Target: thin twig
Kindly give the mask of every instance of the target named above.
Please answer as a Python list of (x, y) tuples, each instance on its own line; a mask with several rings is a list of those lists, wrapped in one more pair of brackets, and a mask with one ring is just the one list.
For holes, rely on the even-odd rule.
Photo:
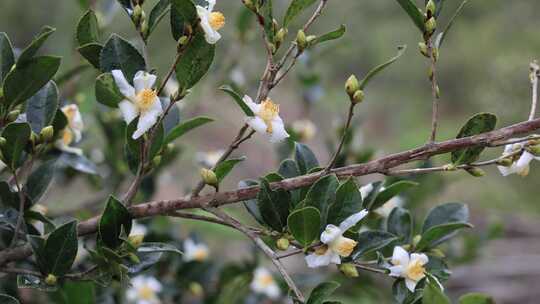
[(324, 169), (325, 174), (329, 172), (334, 167), (336, 162), (339, 155), (340, 154), (345, 142), (348, 135), (350, 126), (354, 112), (355, 103), (351, 100), (348, 112), (347, 119), (341, 138), (340, 143), (336, 151), (331, 159), (328, 164), (325, 170)]
[(14, 247), (16, 245), (19, 235), (19, 230), (21, 229), (24, 218), (25, 197), (18, 179), (16, 170), (13, 170), (12, 172), (14, 180), (18, 193), (19, 199), (19, 203), (18, 216), (16, 224), (14, 231), (14, 234), (11, 242), (10, 247)]
[(529, 121), (534, 119), (536, 112), (537, 105), (538, 101), (538, 79), (540, 75), (540, 67), (537, 61), (533, 61), (530, 65), (530, 71), (531, 69), (530, 78), (532, 89), (532, 97), (531, 108), (529, 117)]
[(8, 268), (4, 268), (0, 269), (1, 274), (2, 273), (13, 274), (21, 274), (30, 275), (38, 277), (42, 277), (42, 275), (40, 272), (34, 271), (28, 269), (20, 268), (15, 268), (12, 267)]
[(432, 118), (431, 133), (429, 143), (435, 143), (438, 124), (439, 106), (439, 101), (438, 103), (439, 96), (437, 80), (436, 65), (436, 61), (437, 59), (435, 55), (436, 50), (435, 49), (434, 43), (432, 38), (429, 38), (427, 42), (428, 46), (428, 52), (430, 59), (430, 78), (431, 82), (432, 104)]
[(354, 266), (361, 269), (372, 272), (377, 273), (385, 274), (389, 272), (385, 269), (382, 269), (368, 266), (362, 265), (364, 264), (359, 264), (355, 263)]

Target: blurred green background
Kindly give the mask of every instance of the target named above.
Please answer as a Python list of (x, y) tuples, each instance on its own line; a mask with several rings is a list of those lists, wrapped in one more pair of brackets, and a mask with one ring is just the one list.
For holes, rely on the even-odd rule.
[[(394, 55), (397, 45), (408, 44), (408, 50), (399, 61), (369, 85), (365, 102), (358, 107), (354, 126), (359, 132), (362, 146), (374, 148), (381, 155), (422, 145), (429, 136), (431, 108), (426, 59), (417, 52), (417, 44), (421, 38), (419, 32), (394, 0), (335, 0), (330, 2), (324, 14), (308, 34), (324, 33), (345, 23), (348, 32), (341, 40), (318, 47), (272, 94), (272, 98), (281, 105), (281, 115), (288, 122), (306, 118), (314, 122), (319, 133), (309, 142), (323, 162), (329, 158), (324, 139), (333, 134), (336, 121), (344, 118), (348, 100), (342, 89), (345, 81), (352, 72), (360, 76), (373, 66)], [(527, 119), (530, 103), (529, 62), (540, 56), (540, 2), (535, 0), (506, 1), (502, 0), (471, 0), (458, 19), (441, 50), (438, 68), (442, 95), (439, 140), (452, 138), (469, 116), (482, 111), (493, 112), (499, 116), (499, 127)], [(495, 168), (488, 168), (486, 178), (474, 178), (463, 172), (439, 174), (424, 178), (426, 182), (442, 179), (426, 200), (426, 205), (418, 211), (421, 218), (426, 206), (449, 201), (461, 201), (469, 204), (476, 227), (474, 234), (482, 235), (495, 223), (504, 225), (502, 237), (485, 244), (474, 261), (456, 268), (449, 285), (451, 293), (455, 295), (468, 291), (483, 291), (493, 294), (500, 303), (536, 303), (540, 293), (535, 283), (540, 277), (540, 235), (538, 187), (540, 175), (537, 164), (533, 164), (529, 177), (502, 177)], [(241, 42), (236, 25), (242, 6), (240, 1), (220, 0), (216, 7), (225, 13), (227, 21), (212, 70), (182, 105), (182, 117), (204, 114), (215, 118), (217, 122), (185, 137), (182, 157), (160, 180), (157, 198), (170, 198), (184, 194), (197, 180), (196, 152), (218, 149), (228, 144), (241, 125), (239, 110), (216, 87), (229, 80), (232, 65), (245, 76), (247, 93), (255, 94), (257, 79), (263, 70), (264, 54), (257, 28), (253, 23)], [(84, 11), (76, 0), (2, 0), (0, 4), (0, 30), (8, 33), (14, 45), (20, 47), (26, 45), (44, 24), (56, 27), (57, 31), (45, 46), (45, 52), (63, 56), (62, 72), (83, 63), (75, 49), (74, 36), (75, 25)], [(257, 137), (252, 144), (242, 147), (237, 154), (247, 155), (248, 159), (227, 182), (226, 189), (234, 188), (240, 179), (254, 178), (276, 167), (277, 159), (268, 153), (270, 146), (264, 139)], [(173, 60), (175, 46), (166, 18), (150, 39), (148, 50), (150, 65), (163, 75)], [(102, 21), (110, 23), (103, 35), (104, 41), (111, 32), (117, 32), (140, 46), (129, 19), (122, 10), (109, 6), (110, 1), (100, 0), (96, 3), (104, 12)], [(70, 87), (73, 91), (63, 90), (64, 96), (81, 104), (84, 112), (90, 113), (96, 106), (93, 94), (93, 80), (97, 74), (89, 69)], [(82, 197), (91, 197), (92, 193), (80, 182), (61, 192), (51, 190), (47, 201), (51, 210), (73, 209)], [(90, 116), (84, 121), (89, 128), (84, 146), (87, 153), (97, 152), (101, 144), (96, 126)], [(221, 248), (222, 230), (195, 225), (194, 228), (203, 228), (214, 249)], [(445, 24), (461, 1), (447, 0), (440, 23)], [(281, 16), (289, 1), (275, 0), (276, 16)], [(304, 20), (300, 20), (289, 28), (289, 40)], [(485, 158), (500, 154), (502, 149), (493, 149), (484, 154)], [(452, 245), (475, 247), (474, 240)], [(434, 161), (443, 165), (449, 158), (443, 155)], [(375, 176), (361, 179), (365, 182), (380, 178)], [(306, 90), (308, 79), (317, 80)], [(242, 241), (241, 236), (234, 234), (230, 236)], [(228, 250), (239, 245), (233, 241)]]

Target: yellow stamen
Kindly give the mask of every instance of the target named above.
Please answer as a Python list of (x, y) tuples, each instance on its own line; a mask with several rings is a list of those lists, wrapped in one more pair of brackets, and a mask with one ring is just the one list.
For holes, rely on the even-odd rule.
[(72, 143), (73, 139), (73, 134), (69, 128), (67, 128), (63, 131), (62, 136), (62, 141), (65, 146), (68, 146)]
[(197, 249), (194, 254), (194, 258), (195, 260), (200, 262), (204, 261), (208, 257), (208, 253), (207, 250), (203, 249)]
[(272, 276), (270, 275), (261, 275), (258, 279), (259, 284), (263, 286), (263, 287), (267, 287), (271, 285), (274, 281)]
[(408, 278), (415, 281), (419, 281), (421, 279), (425, 276), (425, 269), (424, 267), (419, 260), (417, 260), (410, 263), (405, 270), (405, 273)]
[(225, 19), (224, 15), (220, 12), (212, 12), (210, 13), (209, 22), (210, 26), (216, 31), (222, 28), (225, 24)]
[(144, 89), (137, 94), (136, 99), (136, 104), (140, 111), (142, 112), (146, 111), (152, 106), (155, 101), (157, 96), (155, 91), (151, 89)]
[(327, 251), (328, 250), (328, 246), (326, 245), (322, 245), (324, 246), (320, 246), (316, 248), (314, 252), (315, 254), (321, 256), (319, 255), (324, 255)]
[(257, 114), (265, 123), (267, 127), (267, 133), (273, 133), (272, 120), (279, 115), (279, 105), (274, 103), (273, 102), (270, 98), (267, 98), (266, 100), (261, 103), (261, 108), (259, 112)]
[(339, 254), (340, 256), (345, 257), (349, 257), (352, 252), (356, 246), (357, 242), (351, 239), (344, 237), (340, 237), (335, 241), (331, 244), (332, 250)]
[(529, 176), (528, 175), (530, 170), (530, 166), (528, 164), (527, 166), (523, 168), (523, 169), (516, 173), (520, 176), (523, 177)]
[(142, 300), (150, 300), (154, 298), (155, 296), (154, 290), (152, 289), (148, 286), (143, 286), (138, 289), (139, 298)]

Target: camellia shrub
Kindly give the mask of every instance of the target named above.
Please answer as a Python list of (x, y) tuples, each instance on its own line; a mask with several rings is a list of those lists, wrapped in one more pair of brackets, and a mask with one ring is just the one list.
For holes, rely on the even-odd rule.
[[(151, 201), (160, 177), (181, 152), (182, 135), (210, 125), (213, 119), (205, 116), (184, 117), (179, 106), (212, 67), (217, 44), (221, 43), (221, 30), (230, 19), (219, 11), (217, 0), (117, 0), (137, 32), (138, 46), (115, 32), (104, 38), (108, 22), (96, 1), (82, 2), (88, 9), (73, 28), (79, 53), (86, 63), (58, 76), (61, 58), (38, 51), (56, 29), (46, 26), (18, 53), (6, 33), (0, 33), (0, 156), (2, 163), (0, 230), (1, 303), (309, 303), (339, 303), (340, 286), (366, 285), (365, 294), (381, 293), (391, 295), (396, 303), (450, 304), (444, 286), (451, 273), (442, 244), (455, 237), (460, 230), (471, 228), (467, 205), (454, 202), (434, 206), (423, 220), (401, 203), (408, 193), (436, 179), (434, 172), (468, 171), (472, 178), (485, 175), (482, 166), (497, 166), (503, 175), (529, 173), (529, 163), (540, 156), (540, 137), (531, 133), (540, 128), (540, 119), (535, 118), (539, 67), (535, 61), (529, 65), (533, 107), (527, 120), (505, 127), (496, 127), (497, 117), (490, 113), (475, 114), (457, 131), (455, 139), (437, 140), (438, 105), (441, 94), (437, 79), (437, 65), (446, 36), (466, 5), (464, 0), (456, 12), (443, 11), (444, 0), (421, 1), (396, 0), (419, 30), (419, 56), (425, 57), (432, 100), (432, 127), (423, 146), (378, 157), (371, 150), (355, 146), (353, 116), (369, 93), (369, 84), (403, 55), (407, 47), (399, 45), (396, 56), (364, 73), (350, 76), (344, 83), (343, 97), (350, 101), (345, 119), (329, 142), (330, 162), (321, 163), (317, 155), (303, 142), (314, 135), (315, 125), (306, 119), (289, 123), (272, 94), (297, 66), (301, 66), (315, 49), (346, 34), (344, 25), (322, 34), (312, 32), (311, 26), (324, 16), (326, 6), (339, 5), (339, 1), (317, 0), (288, 0), (284, 16), (277, 15), (270, 0), (236, 0), (240, 14), (236, 25), (239, 39), (244, 41), (248, 29), (261, 33), (253, 42), (263, 46), (255, 56), (266, 64), (255, 87), (246, 85), (242, 74), (232, 68), (231, 79), (218, 88), (244, 117), (230, 145), (212, 153), (198, 154), (200, 182), (190, 187), (189, 196)], [(180, 238), (168, 225), (171, 218), (204, 222), (240, 231), (254, 247), (251, 259), (230, 261), (225, 254), (211, 251), (198, 234)], [(238, 148), (249, 144), (252, 137), (264, 137), (274, 146), (280, 163), (271, 172), (240, 181), (236, 190), (220, 187), (230, 173), (250, 160), (236, 155)], [(40, 201), (56, 176), (56, 186), (50, 190), (61, 192), (78, 175), (96, 189), (95, 199), (78, 219), (65, 214), (50, 215)], [(78, 104), (61, 98), (65, 83), (82, 73), (94, 73), (94, 110), (80, 112)], [(169, 25), (176, 47), (169, 70), (156, 70), (149, 65), (148, 48), (160, 48), (160, 42), (151, 40), (156, 27)], [(79, 144), (85, 140), (85, 125), (91, 120), (101, 130), (103, 149), (99, 166)], [(283, 265), (283, 260), (300, 255), (309, 271), (302, 274)], [(458, 301), (463, 304), (494, 303), (488, 295), (464, 294)], [(483, 160), (482, 151), (505, 146), (499, 158)], [(304, 83), (306, 100), (317, 98), (318, 93), (308, 78)], [(250, 218), (237, 216), (223, 207), (239, 203)], [(370, 272), (380, 277), (379, 281), (356, 283), (357, 276)], [(431, 157), (448, 154), (450, 162), (436, 167)], [(357, 177), (376, 174), (377, 181), (360, 185)], [(439, 24), (439, 14), (453, 16), (447, 24)], [(293, 26), (302, 19), (302, 13), (310, 14), (301, 27)]]

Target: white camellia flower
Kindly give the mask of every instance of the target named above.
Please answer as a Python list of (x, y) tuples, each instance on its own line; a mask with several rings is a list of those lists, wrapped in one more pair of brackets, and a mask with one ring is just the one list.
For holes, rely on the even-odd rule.
[[(503, 166), (498, 166), (499, 171), (503, 176), (507, 176), (513, 174), (517, 174), (523, 177), (528, 176), (530, 168), (530, 163), (533, 159), (540, 160), (540, 157), (536, 157), (528, 151), (524, 150), (518, 159), (513, 162), (511, 166), (507, 167)], [(504, 150), (503, 155), (508, 155), (524, 148), (525, 143), (518, 143), (506, 145)]]
[[(395, 196), (385, 203), (380, 207), (373, 211), (383, 217), (388, 217), (393, 209), (397, 207), (402, 207), (405, 203), (403, 198), (399, 196)], [(361, 192), (362, 199), (364, 199), (368, 197), (374, 189), (373, 184), (370, 183), (360, 187), (359, 191)], [(381, 186), (380, 191), (382, 191), (386, 188)]]
[(140, 235), (144, 236), (147, 234), (147, 230), (148, 230), (146, 226), (138, 223), (134, 221), (131, 228), (130, 233), (130, 235)]
[(197, 162), (203, 166), (209, 168), (211, 168), (215, 166), (225, 151), (223, 149), (219, 149), (219, 150), (210, 151), (206, 152), (197, 152), (195, 157)]
[(342, 235), (349, 229), (354, 226), (368, 214), (368, 210), (363, 210), (350, 216), (343, 221), (338, 227), (331, 224), (326, 226), (326, 228), (322, 233), (320, 239), (324, 245), (319, 247), (312, 253), (305, 257), (308, 267), (314, 268), (329, 265), (330, 263), (341, 264), (341, 257), (349, 257), (356, 246), (357, 242)]
[(395, 246), (393, 252), (391, 262), (394, 266), (389, 267), (390, 272), (389, 276), (404, 278), (407, 288), (412, 292), (414, 292), (416, 286), (419, 281), (425, 277), (425, 273), (426, 271), (424, 266), (428, 263), (428, 257), (424, 254), (413, 253), (409, 255), (409, 254), (406, 250), (399, 246)]
[(197, 13), (200, 20), (200, 24), (205, 34), (205, 38), (208, 44), (215, 44), (221, 37), (218, 31), (225, 25), (225, 18), (222, 13), (217, 11), (215, 12), (212, 11), (216, 3), (216, 0), (207, 0), (207, 7), (203, 7), (199, 5), (196, 6)]
[(183, 244), (184, 250), (183, 259), (185, 262), (189, 262), (193, 261), (202, 262), (208, 258), (209, 254), (209, 250), (208, 246), (202, 243), (196, 243), (191, 239), (186, 239)]
[(164, 112), (159, 98), (155, 90), (152, 88), (156, 80), (156, 76), (143, 71), (138, 71), (133, 79), (134, 87), (129, 84), (121, 70), (112, 70), (112, 74), (119, 89), (126, 99), (122, 100), (118, 105), (123, 117), (127, 124), (131, 123), (135, 118), (139, 116), (137, 128), (132, 137), (134, 139), (138, 139), (157, 122), (159, 116)]
[(131, 280), (132, 286), (127, 290), (126, 294), (126, 298), (130, 303), (139, 304), (157, 304), (161, 303), (161, 302), (157, 295), (162, 289), (161, 283), (154, 278), (149, 276), (140, 275), (135, 277)]
[(361, 187), (360, 187), (359, 191), (360, 191), (362, 198), (363, 199), (367, 198), (373, 189), (373, 184), (370, 183), (365, 185)]
[(255, 269), (253, 279), (250, 285), (251, 289), (256, 293), (265, 295), (269, 298), (274, 300), (278, 299), (281, 295), (281, 291), (278, 286), (269, 270), (263, 267), (259, 267)]
[(285, 129), (283, 121), (279, 115), (279, 105), (275, 104), (270, 98), (268, 98), (260, 104), (255, 103), (249, 96), (244, 95), (243, 100), (256, 116), (246, 118), (246, 123), (256, 131), (267, 136), (272, 143), (279, 142), (290, 136)]
[(55, 146), (62, 151), (70, 153), (78, 154), (82, 154), (82, 150), (78, 148), (70, 147), (71, 144), (76, 143), (80, 141), (82, 137), (82, 131), (84, 127), (81, 114), (77, 105), (75, 104), (70, 104), (61, 108), (62, 112), (63, 112), (67, 119), (67, 124), (63, 131), (62, 130), (61, 138), (55, 142)]

